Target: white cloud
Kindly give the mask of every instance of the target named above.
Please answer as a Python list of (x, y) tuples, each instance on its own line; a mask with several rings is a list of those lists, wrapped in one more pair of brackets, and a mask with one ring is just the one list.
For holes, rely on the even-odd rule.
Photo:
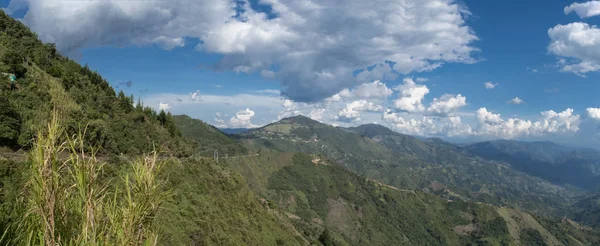
[(277, 95), (277, 96), (281, 94), (281, 91), (274, 89), (263, 89), (265, 90), (260, 90), (254, 91), (255, 93), (262, 94), (268, 94)]
[(429, 93), (429, 89), (424, 85), (420, 85), (415, 83), (412, 78), (406, 78), (403, 80), (403, 84), (396, 86), (395, 90), (399, 91), (399, 98), (394, 101), (394, 104), (397, 109), (409, 112), (421, 112), (425, 110), (422, 101), (424, 99), (425, 95)]
[(215, 126), (219, 128), (226, 128), (228, 127), (224, 120), (222, 118), (222, 114), (220, 112), (216, 112), (215, 114), (214, 123), (215, 121)]
[(564, 8), (564, 10), (565, 14), (569, 14), (574, 11), (581, 19), (595, 16), (600, 15), (600, 1), (594, 0), (595, 1), (591, 1), (583, 3), (574, 3)]
[(600, 108), (588, 108), (586, 109), (588, 117), (592, 119), (599, 120), (600, 120)]
[(518, 105), (523, 103), (524, 102), (521, 98), (517, 97), (514, 98), (508, 101), (509, 104), (513, 104)]
[(563, 72), (571, 72), (583, 76), (587, 73), (600, 70), (600, 29), (596, 26), (591, 26), (585, 23), (577, 22), (564, 25), (558, 25), (548, 30), (548, 34), (551, 40), (548, 50), (551, 53), (560, 57), (568, 58), (570, 61), (564, 59), (560, 59), (558, 64)]
[(418, 77), (415, 79), (415, 81), (420, 83), (425, 82), (429, 81), (428, 80), (428, 78)]
[(236, 113), (229, 121), (228, 127), (235, 128), (253, 128), (258, 127), (252, 123), (251, 120), (253, 116), (254, 118), (255, 112), (251, 110), (248, 108), (244, 109), (246, 110), (242, 110)]
[(484, 83), (484, 87), (487, 89), (493, 89), (500, 84), (498, 83), (493, 83), (490, 81)]
[(147, 105), (155, 105), (159, 108), (168, 106), (171, 113), (178, 114), (187, 114), (195, 118), (203, 119), (218, 127), (255, 127), (269, 123), (274, 120), (302, 114), (325, 123), (345, 126), (349, 126), (370, 122), (379, 122), (401, 133), (426, 136), (448, 137), (477, 140), (502, 138), (515, 139), (569, 139), (575, 143), (595, 143), (591, 136), (599, 136), (597, 129), (600, 118), (600, 108), (588, 108), (586, 117), (582, 120), (571, 108), (558, 112), (551, 110), (541, 112), (538, 117), (526, 118), (518, 117), (504, 118), (498, 113), (489, 111), (485, 108), (481, 108), (475, 112), (462, 112), (462, 108), (466, 105), (466, 98), (461, 95), (444, 95), (431, 101), (428, 108), (422, 105), (423, 110), (410, 112), (384, 108), (385, 100), (376, 98), (355, 100), (352, 96), (359, 86), (342, 91), (338, 101), (331, 100), (315, 103), (297, 102), (271, 94), (260, 93), (231, 95), (227, 96), (204, 94), (201, 101), (184, 100), (176, 101), (175, 99), (186, 95), (168, 94), (151, 95), (143, 101)]
[(464, 124), (459, 116), (446, 117), (426, 116), (414, 117), (407, 113), (393, 113), (389, 111), (384, 114), (384, 120), (391, 123), (391, 127), (395, 130), (402, 133), (407, 134), (425, 136), (444, 136), (448, 137), (457, 136), (467, 136), (472, 134), (472, 130), (470, 125)]
[(340, 93), (347, 97), (349, 96), (358, 98), (371, 99), (376, 98), (383, 99), (393, 94), (393, 90), (389, 89), (385, 84), (378, 80), (371, 83), (364, 83), (357, 86), (349, 92), (347, 91)]
[(338, 120), (346, 122), (351, 121), (360, 121), (361, 111), (369, 111), (374, 112), (383, 110), (383, 107), (381, 106), (365, 100), (354, 101), (349, 103), (338, 113), (337, 118)]
[(519, 119), (520, 118), (510, 118), (506, 120), (502, 119), (500, 114), (495, 114), (490, 112), (485, 108), (480, 108), (477, 112), (476, 117), (479, 123), (479, 127), (475, 134), (505, 138), (513, 138), (527, 136), (540, 136), (545, 134), (562, 133), (574, 133), (579, 131), (580, 115), (573, 115), (573, 109), (570, 108), (558, 113), (552, 110), (541, 112), (541, 118), (535, 121)]
[[(473, 53), (479, 51), (471, 45), (478, 38), (465, 22), (468, 13), (461, 4), (451, 0), (432, 0), (348, 1), (341, 5), (336, 1), (265, 0), (260, 2), (271, 6), (272, 13), (267, 14), (253, 10), (248, 1), (220, 0), (186, 1), (153, 1), (151, 5), (144, 1), (118, 1), (12, 0), (7, 11), (26, 10), (23, 20), (43, 41), (56, 43), (61, 52), (71, 52), (86, 47), (106, 46), (149, 45), (155, 44), (169, 50), (185, 45), (185, 38), (201, 40), (196, 50), (223, 55), (221, 60), (209, 66), (214, 69), (241, 72), (260, 72), (263, 77), (279, 79), (284, 94), (297, 101), (318, 101), (355, 84), (358, 79), (391, 78), (396, 74), (405, 74), (432, 70), (446, 63), (476, 63)], [(353, 75), (354, 71), (366, 69), (376, 67), (356, 79)]]
[(166, 111), (170, 109), (170, 107), (169, 103), (165, 103), (161, 102), (159, 104), (159, 110), (163, 110)]
[(502, 123), (502, 119), (500, 114), (494, 114), (490, 112), (484, 107), (477, 110), (476, 115), (476, 117), (480, 124), (484, 125), (487, 124), (493, 125)]
[(190, 100), (194, 101), (198, 101), (196, 100), (200, 99), (200, 93), (199, 95), (200, 91), (198, 90), (192, 93), (190, 93), (190, 97), (189, 95)]
[(467, 105), (466, 101), (466, 97), (462, 96), (461, 94), (455, 95), (448, 94), (444, 94), (441, 98), (434, 98), (430, 106), (427, 110), (427, 112), (437, 115), (445, 115), (443, 116), (449, 115), (455, 112), (462, 107)]

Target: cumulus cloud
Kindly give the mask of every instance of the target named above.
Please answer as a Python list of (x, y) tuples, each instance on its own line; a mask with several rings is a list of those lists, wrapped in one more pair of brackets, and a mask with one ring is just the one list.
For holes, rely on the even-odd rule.
[(477, 112), (476, 117), (479, 123), (479, 127), (476, 132), (479, 135), (484, 135), (505, 138), (514, 138), (524, 136), (538, 136), (551, 133), (574, 133), (579, 131), (580, 115), (573, 115), (573, 109), (569, 108), (561, 112), (556, 112), (552, 110), (541, 112), (541, 119), (534, 121), (516, 118), (502, 119), (500, 114), (495, 114), (490, 112), (485, 108), (480, 108)]
[(425, 136), (442, 136), (446, 137), (459, 136), (467, 136), (472, 134), (472, 130), (470, 125), (464, 124), (459, 116), (446, 117), (426, 116), (414, 117), (407, 113), (398, 113), (387, 110), (383, 117), (384, 120), (391, 123), (391, 127), (395, 130), (405, 134)]
[[(425, 136), (464, 138), (476, 140), (501, 138), (516, 139), (576, 139), (592, 143), (598, 139), (590, 139), (591, 136), (599, 136), (597, 130), (600, 119), (600, 108), (588, 108), (586, 116), (582, 119), (571, 108), (560, 112), (550, 110), (541, 112), (538, 117), (528, 118), (517, 117), (503, 118), (501, 114), (491, 111), (486, 108), (480, 108), (475, 112), (463, 112), (462, 108), (467, 104), (466, 97), (460, 94), (455, 95), (447, 94), (432, 100), (426, 107), (422, 101), (417, 104), (423, 110), (417, 111), (398, 110), (394, 108), (385, 108), (386, 98), (380, 98), (388, 93), (383, 84), (369, 83), (369, 90), (364, 89), (362, 84), (351, 88), (346, 88), (335, 95), (340, 98), (311, 103), (293, 101), (274, 94), (251, 92), (255, 94), (241, 94), (228, 96), (204, 94), (201, 101), (184, 100), (176, 101), (175, 99), (186, 95), (168, 94), (151, 95), (143, 101), (148, 105), (160, 105), (157, 107), (169, 107), (169, 111), (178, 114), (187, 114), (193, 117), (203, 119), (218, 127), (255, 127), (269, 123), (273, 120), (298, 115), (304, 115), (325, 123), (346, 126), (369, 122), (379, 122), (401, 133)], [(406, 91), (410, 91), (422, 85), (411, 84), (408, 80), (402, 85), (410, 85)], [(382, 93), (361, 93), (378, 87)], [(395, 92), (402, 97), (402, 91)], [(364, 98), (353, 97), (362, 94)]]
[(421, 112), (425, 110), (422, 102), (425, 96), (429, 93), (429, 89), (424, 85), (420, 85), (415, 83), (412, 78), (405, 78), (402, 84), (394, 88), (396, 90), (399, 92), (399, 98), (394, 101), (394, 106), (398, 109), (403, 111), (412, 112)]
[[(296, 101), (314, 102), (330, 96), (363, 80), (393, 78), (394, 74), (405, 74), (432, 70), (446, 63), (472, 63), (477, 61), (472, 55), (478, 50), (471, 45), (478, 38), (465, 22), (468, 12), (458, 3), (452, 0), (402, 0), (348, 1), (341, 5), (336, 1), (265, 0), (261, 2), (271, 7), (271, 13), (263, 13), (252, 8), (248, 1), (220, 0), (186, 1), (155, 1), (149, 4), (145, 1), (118, 1), (12, 0), (7, 11), (26, 10), (23, 20), (43, 41), (56, 43), (61, 52), (71, 52), (86, 47), (113, 45), (119, 46), (136, 45), (158, 45), (168, 50), (186, 45), (186, 39), (201, 41), (195, 50), (223, 55), (218, 62), (209, 66), (213, 69), (252, 73), (258, 72), (264, 77), (277, 79), (281, 84), (283, 93)], [(364, 73), (357, 78), (352, 73), (360, 70)]]
[(372, 102), (369, 102), (365, 100), (357, 100), (359, 101), (354, 101), (347, 104), (338, 114), (336, 119), (346, 122), (361, 121), (360, 116), (361, 116), (360, 112), (363, 111), (372, 111), (370, 112), (382, 111), (383, 107)]
[(219, 128), (226, 128), (228, 127), (224, 120), (221, 118), (223, 117), (221, 113), (222, 112), (217, 112), (216, 111), (214, 120), (215, 124), (214, 125)]
[(521, 98), (517, 97), (514, 98), (508, 101), (509, 104), (513, 104), (518, 105), (523, 103), (524, 102)]
[(550, 53), (570, 60), (560, 59), (558, 64), (561, 68), (561, 71), (574, 73), (578, 75), (583, 76), (587, 73), (600, 70), (600, 29), (596, 26), (591, 26), (586, 23), (577, 22), (564, 25), (558, 25), (548, 30), (548, 34), (551, 40), (548, 50)]
[(159, 110), (163, 110), (166, 111), (170, 109), (170, 107), (169, 103), (165, 103), (161, 102), (159, 104)]
[(446, 94), (439, 98), (434, 98), (430, 106), (428, 107), (427, 112), (437, 115), (445, 115), (443, 116), (449, 115), (457, 111), (458, 109), (467, 105), (466, 101), (466, 97), (462, 96), (461, 94), (455, 95), (450, 94)]
[(192, 93), (190, 93), (189, 99), (193, 101), (195, 101), (199, 99), (200, 99), (200, 93), (199, 95), (200, 91), (198, 90)]
[(600, 108), (588, 108), (586, 109), (588, 117), (592, 119), (599, 120), (600, 120)]
[(583, 3), (574, 3), (564, 8), (565, 15), (566, 14), (570, 14), (571, 12), (575, 12), (581, 19), (595, 16), (600, 15), (600, 1), (594, 0), (595, 1), (591, 1)]
[(238, 111), (234, 116), (230, 118), (228, 126), (232, 128), (253, 128), (258, 127), (252, 123), (251, 120), (253, 116), (254, 118), (255, 112), (247, 108), (244, 110)]
[(484, 87), (487, 89), (493, 89), (500, 84), (498, 83), (493, 83), (490, 81), (484, 83)]

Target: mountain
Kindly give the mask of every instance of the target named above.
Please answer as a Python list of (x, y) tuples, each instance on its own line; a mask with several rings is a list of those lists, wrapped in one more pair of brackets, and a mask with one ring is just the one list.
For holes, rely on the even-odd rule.
[(241, 173), (247, 178), (253, 191), (268, 200), (284, 211), (298, 230), (311, 242), (321, 239), (326, 229), (337, 245), (516, 245), (533, 245), (538, 242), (544, 245), (592, 245), (600, 242), (594, 230), (582, 231), (568, 221), (557, 221), (529, 214), (515, 209), (496, 207), (485, 204), (443, 199), (435, 195), (423, 192), (396, 188), (346, 170), (341, 166), (319, 156), (298, 153), (262, 151), (260, 156), (224, 160), (224, 164)]
[(53, 114), (58, 114), (63, 120), (63, 126), (71, 136), (80, 131), (85, 133), (90, 145), (102, 147), (101, 151), (108, 154), (138, 154), (151, 152), (154, 148), (180, 156), (188, 155), (192, 147), (180, 135), (174, 124), (170, 113), (159, 112), (135, 102), (133, 97), (125, 95), (122, 91), (117, 94), (107, 81), (87, 66), (82, 66), (74, 61), (60, 55), (53, 44), (43, 44), (25, 25), (2, 12), (0, 16), (0, 52), (0, 72), (14, 74), (17, 80), (13, 81), (7, 76), (0, 76), (0, 114), (0, 145), (17, 149), (30, 147), (33, 139), (40, 131), (46, 127)]
[(230, 155), (232, 156), (247, 153), (246, 149), (235, 141), (224, 134), (218, 129), (200, 120), (192, 118), (186, 115), (177, 115), (172, 117), (175, 124), (183, 136), (191, 139), (197, 142), (198, 147), (194, 149), (193, 154), (201, 156), (213, 156), (214, 151), (218, 151), (219, 154), (223, 155)]
[[(309, 242), (315, 244), (325, 241), (332, 241), (338, 245), (443, 244), (447, 245), (482, 244), (528, 244), (543, 242), (551, 245), (594, 244), (597, 239), (592, 232), (579, 232), (576, 227), (564, 221), (556, 221), (534, 216), (515, 209), (495, 207), (461, 200), (441, 198), (437, 195), (390, 186), (350, 171), (321, 154), (308, 154), (291, 149), (315, 150), (314, 146), (301, 146), (308, 143), (322, 143), (319, 147), (329, 149), (333, 153), (344, 150), (326, 146), (324, 141), (340, 143), (357, 143), (371, 148), (354, 147), (355, 151), (368, 154), (386, 150), (381, 144), (359, 135), (351, 130), (322, 124), (305, 117), (293, 117), (241, 135), (239, 143), (258, 154), (236, 156), (220, 159), (220, 164), (243, 175), (250, 189), (267, 204), (289, 218), (292, 226)], [(374, 129), (367, 129), (374, 137), (383, 134), (397, 134), (384, 127), (373, 125)], [(425, 142), (416, 142), (417, 146), (425, 147), (430, 144), (447, 145), (435, 139)], [(264, 140), (282, 140), (273, 144), (259, 145)], [(190, 123), (206, 125), (197, 120)], [(412, 140), (411, 136), (400, 136)]]
[(550, 142), (526, 142), (506, 140), (498, 140), (472, 144), (464, 147), (470, 152), (487, 159), (510, 164), (512, 168), (549, 181), (559, 184), (568, 184), (592, 191), (598, 189), (600, 184), (600, 151), (594, 149), (576, 148), (567, 147)]
[[(20, 22), (0, 11), (0, 72), (16, 74), (15, 82), (0, 75), (0, 196), (0, 244), (5, 245), (221, 245), (306, 245), (307, 241), (294, 228), (288, 218), (268, 206), (251, 191), (243, 177), (207, 158), (182, 158), (199, 152), (204, 147), (243, 152), (236, 143), (214, 128), (186, 117), (175, 117), (163, 111), (157, 112), (121, 92), (117, 94), (99, 74), (59, 54), (53, 44), (44, 44)], [(194, 125), (188, 128), (182, 127), (185, 137), (176, 126), (177, 122), (182, 125)], [(161, 156), (143, 155), (156, 150)]]
[(421, 190), (456, 200), (477, 201), (502, 206), (508, 206), (538, 213), (552, 215), (560, 217), (583, 191), (573, 187), (558, 185), (513, 169), (506, 165), (488, 161), (473, 154), (462, 148), (438, 139), (423, 141), (413, 137), (394, 132), (382, 126), (370, 124), (348, 129), (326, 125), (302, 116), (290, 118), (241, 134), (243, 143), (250, 149), (269, 149), (285, 152), (302, 152), (320, 155), (353, 171), (395, 187), (408, 189)]

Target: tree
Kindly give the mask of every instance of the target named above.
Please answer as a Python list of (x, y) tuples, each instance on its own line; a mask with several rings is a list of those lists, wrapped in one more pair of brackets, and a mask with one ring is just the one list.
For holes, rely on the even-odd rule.
[(16, 74), (14, 75), (18, 78), (24, 78), (27, 71), (27, 70), (23, 65), (24, 59), (23, 55), (13, 50), (12, 50), (10, 51), (9, 51), (3, 56), (2, 61), (7, 67), (8, 71), (5, 72)]
[(16, 146), (20, 131), (21, 123), (20, 115), (19, 115), (6, 98), (0, 98), (0, 146), (3, 145), (12, 147)]

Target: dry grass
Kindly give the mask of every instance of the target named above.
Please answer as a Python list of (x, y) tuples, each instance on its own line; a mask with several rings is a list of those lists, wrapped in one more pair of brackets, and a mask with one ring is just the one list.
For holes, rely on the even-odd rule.
[(60, 123), (61, 117), (55, 112), (45, 131), (40, 131), (37, 136), (31, 153), (26, 185), (16, 207), (21, 210), (21, 220), (10, 227), (17, 238), (3, 239), (3, 244), (34, 245), (156, 245), (158, 237), (151, 226), (154, 216), (170, 193), (164, 189), (164, 180), (159, 179), (158, 175), (164, 164), (158, 160), (156, 153), (135, 160), (115, 179), (103, 179), (105, 163), (96, 158), (97, 148), (85, 144), (85, 128), (74, 136), (66, 136)]

